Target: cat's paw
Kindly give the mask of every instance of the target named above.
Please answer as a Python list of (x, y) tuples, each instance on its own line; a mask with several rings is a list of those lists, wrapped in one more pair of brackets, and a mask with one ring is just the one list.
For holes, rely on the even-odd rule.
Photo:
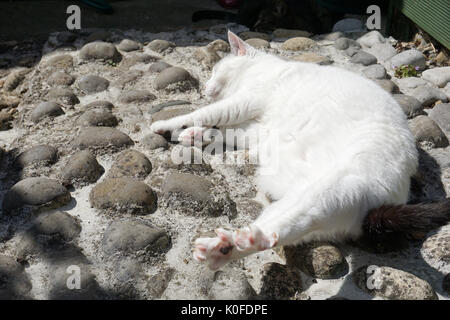
[(242, 251), (253, 249), (261, 251), (275, 247), (277, 245), (279, 237), (275, 232), (270, 235), (265, 235), (257, 226), (252, 226), (237, 230), (234, 235), (233, 242), (235, 243), (237, 250)]
[(222, 229), (218, 229), (215, 231), (218, 237), (210, 238), (198, 238), (195, 242), (195, 246), (193, 256), (195, 260), (206, 263), (211, 270), (216, 270), (230, 261), (231, 259), (232, 250), (234, 249), (233, 241), (233, 237), (232, 233), (226, 230)]
[(178, 141), (183, 145), (186, 146), (190, 146), (195, 144), (195, 142), (200, 143), (198, 144), (203, 145), (203, 134), (205, 129), (201, 127), (191, 127), (182, 131), (178, 137)]
[(171, 132), (174, 128), (166, 121), (157, 121), (153, 123), (152, 123), (150, 127), (150, 130), (155, 133), (162, 135), (166, 134), (167, 132)]

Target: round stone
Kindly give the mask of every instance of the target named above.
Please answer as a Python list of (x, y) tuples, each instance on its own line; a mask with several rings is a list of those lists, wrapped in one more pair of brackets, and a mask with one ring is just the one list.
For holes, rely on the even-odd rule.
[(270, 41), (271, 39), (270, 35), (269, 35), (265, 33), (248, 31), (247, 31), (240, 33), (239, 36), (243, 41), (254, 38), (266, 40), (266, 41)]
[(155, 105), (152, 106), (150, 110), (150, 114), (154, 114), (168, 107), (180, 105), (187, 105), (192, 104), (188, 101), (182, 100), (171, 100), (166, 102), (165, 102)]
[(160, 148), (167, 149), (168, 147), (168, 143), (166, 139), (160, 135), (152, 133), (150, 133), (143, 138), (141, 142), (146, 147), (151, 150), (154, 150)]
[(29, 292), (32, 288), (32, 285), (27, 276), (24, 270), (24, 267), (13, 258), (2, 254), (0, 254), (0, 280), (1, 278), (0, 287), (0, 300), (25, 299), (29, 299)]
[(32, 206), (50, 208), (56, 208), (64, 205), (70, 201), (71, 197), (67, 189), (57, 181), (55, 180), (43, 177), (30, 177), (16, 183), (6, 194), (3, 201), (3, 211), (6, 213), (13, 214), (15, 210), (27, 205)]
[(307, 52), (302, 54), (291, 57), (291, 60), (296, 61), (302, 62), (315, 63), (319, 65), (328, 65), (332, 63), (333, 63), (333, 61), (327, 57), (323, 56), (311, 52)]
[(423, 107), (421, 102), (415, 98), (414, 97), (402, 94), (394, 94), (393, 97), (401, 107), (403, 110), (405, 114), (409, 119), (415, 117), (415, 116), (423, 114)]
[(246, 276), (243, 272), (226, 272), (218, 271), (214, 276), (214, 280), (210, 287), (208, 291), (208, 297), (213, 300), (252, 300), (257, 297), (256, 293), (249, 283)]
[(161, 53), (169, 49), (173, 49), (175, 46), (175, 44), (171, 42), (164, 40), (157, 39), (152, 41), (146, 46), (153, 51), (160, 53)]
[(116, 221), (112, 222), (108, 227), (105, 232), (102, 243), (104, 252), (109, 255), (111, 255), (117, 252), (128, 254), (144, 253), (145, 254), (157, 254), (166, 251), (170, 246), (170, 239), (166, 232), (160, 229), (153, 227), (142, 221), (129, 219), (131, 220)]
[(159, 61), (150, 65), (149, 70), (150, 72), (159, 73), (164, 70), (172, 66), (172, 65), (169, 64), (163, 61)]
[(98, 163), (95, 156), (88, 150), (84, 150), (79, 152), (72, 156), (67, 164), (63, 168), (61, 174), (61, 178), (64, 184), (68, 185), (83, 186), (97, 181), (105, 171), (103, 167)]
[(385, 62), (397, 54), (397, 51), (390, 43), (386, 42), (384, 43), (379, 43), (375, 44), (370, 48), (366, 49), (367, 52), (375, 56), (379, 62)]
[(191, 89), (196, 82), (192, 77), (188, 71), (182, 68), (176, 67), (169, 67), (164, 70), (155, 78), (154, 85), (157, 90), (163, 89), (169, 86), (180, 82), (186, 84), (185, 89)]
[(120, 78), (113, 82), (113, 85), (122, 89), (127, 85), (131, 83), (136, 81), (137, 79), (141, 78), (144, 73), (140, 70), (129, 70), (127, 73), (123, 74)]
[(30, 70), (28, 69), (20, 69), (22, 70), (17, 70), (12, 72), (7, 76), (3, 85), (3, 89), (6, 91), (12, 91), (20, 85), (23, 80), (24, 80), (26, 75)]
[(146, 177), (152, 170), (152, 165), (148, 158), (143, 154), (135, 150), (126, 150), (118, 155), (116, 160), (113, 164), (108, 173), (108, 178), (113, 178), (130, 177), (142, 179)]
[(146, 90), (128, 90), (130, 91), (125, 91), (120, 94), (119, 101), (122, 103), (143, 103), (152, 101), (156, 99), (156, 96), (150, 92)]
[(122, 61), (121, 66), (127, 68), (129, 68), (137, 64), (148, 64), (148, 63), (157, 61), (161, 58), (155, 56), (143, 53), (135, 53), (128, 56)]
[(60, 55), (54, 56), (50, 58), (45, 62), (43, 64), (44, 67), (47, 68), (63, 70), (64, 69), (69, 69), (73, 68), (73, 58), (71, 55), (65, 54), (64, 55)]
[(436, 261), (441, 264), (450, 264), (450, 233), (447, 228), (448, 231), (442, 230), (433, 235), (429, 236), (423, 243), (421, 249), (421, 253), (428, 258)]
[(277, 263), (266, 263), (263, 267), (261, 280), (262, 284), (260, 295), (264, 299), (287, 300), (295, 297), (296, 293), (299, 293), (302, 289), (302, 284), (300, 271), (291, 267)]
[(434, 121), (427, 116), (424, 115), (420, 115), (409, 121), (409, 126), (411, 130), (414, 135), (417, 142), (425, 142), (430, 143), (434, 145), (434, 147), (445, 147), (449, 145), (449, 142), (444, 133)]
[(210, 50), (216, 52), (216, 53), (220, 51), (221, 52), (228, 52), (230, 51), (230, 47), (228, 43), (220, 38), (209, 43), (206, 47)]
[(428, 113), (428, 116), (439, 125), (440, 128), (445, 131), (450, 132), (450, 104), (446, 103), (436, 104)]
[(368, 78), (373, 79), (384, 79), (388, 76), (387, 75), (385, 68), (383, 66), (379, 64), (375, 64), (368, 67), (363, 70), (363, 74)]
[(84, 112), (77, 120), (77, 124), (81, 126), (97, 126), (114, 127), (118, 125), (118, 120), (112, 113), (112, 112), (105, 108), (92, 108)]
[(122, 55), (118, 52), (116, 48), (113, 44), (104, 42), (94, 42), (86, 44), (82, 47), (79, 53), (79, 57), (83, 60), (110, 60), (114, 62), (118, 62), (122, 60)]
[(378, 267), (376, 266), (363, 266), (357, 270), (352, 274), (352, 278), (358, 287), (367, 293), (371, 295), (391, 300), (438, 300), (437, 296), (430, 284), (414, 275), (404, 271), (385, 266)]
[(83, 129), (73, 143), (74, 147), (79, 149), (94, 148), (109, 148), (107, 147), (124, 148), (122, 147), (133, 145), (134, 143), (129, 136), (122, 132), (116, 129), (107, 127), (88, 127)]
[(359, 49), (361, 47), (359, 43), (356, 41), (355, 40), (343, 37), (337, 39), (334, 44), (334, 47), (339, 50), (345, 50), (349, 48), (350, 47), (354, 47)]
[(128, 39), (123, 39), (117, 47), (118, 49), (122, 51), (129, 52), (138, 50), (142, 49), (142, 45), (139, 43), (135, 41)]
[(345, 259), (339, 249), (331, 244), (318, 242), (314, 242), (303, 245), (293, 246), (284, 246), (282, 249), (282, 255), (286, 260), (286, 264), (292, 266), (299, 268), (302, 271), (312, 277), (322, 279), (335, 279), (345, 275), (348, 271), (348, 265)]
[(447, 95), (442, 92), (438, 89), (427, 86), (419, 86), (410, 92), (410, 95), (414, 96), (415, 98), (421, 102), (424, 107), (430, 106), (434, 103), (439, 100), (442, 102), (447, 102), (448, 100)]
[(364, 31), (364, 27), (363, 24), (360, 19), (350, 18), (346, 18), (336, 22), (332, 29), (332, 32), (339, 32), (337, 31), (344, 32), (348, 32), (346, 33), (353, 32), (360, 32)]
[(371, 65), (377, 63), (377, 58), (371, 54), (363, 51), (360, 51), (351, 57), (350, 62), (358, 64), (361, 64), (366, 66)]
[(251, 46), (258, 49), (265, 48), (270, 48), (270, 44), (268, 41), (261, 39), (256, 38), (252, 38), (245, 41), (245, 42)]
[(398, 87), (393, 81), (386, 79), (376, 79), (375, 81), (381, 88), (390, 93), (394, 94), (399, 92), (399, 88)]
[(0, 98), (0, 110), (5, 109), (16, 108), (19, 104), (21, 100), (17, 97), (12, 95), (1, 95)]
[(166, 120), (175, 117), (187, 114), (192, 112), (193, 110), (192, 108), (188, 107), (177, 107), (179, 108), (169, 109), (163, 109), (152, 114), (152, 122), (154, 122), (162, 120)]
[(295, 37), (297, 38), (292, 38), (287, 40), (283, 43), (281, 47), (283, 50), (298, 51), (305, 50), (310, 48), (315, 45), (315, 41), (311, 39), (304, 37)]
[(91, 206), (98, 209), (111, 210), (125, 213), (142, 214), (149, 214), (155, 212), (157, 205), (157, 197), (155, 192), (146, 184), (135, 180), (131, 178), (111, 178), (103, 181), (94, 186), (89, 195), (89, 199)]
[(75, 79), (74, 77), (63, 71), (57, 71), (53, 73), (52, 73), (50, 77), (48, 78), (47, 83), (51, 86), (69, 86), (74, 83)]
[(106, 90), (109, 86), (109, 81), (102, 77), (95, 75), (87, 75), (80, 78), (77, 83), (78, 86), (81, 91), (86, 94), (90, 94), (100, 92)]
[(194, 53), (194, 58), (200, 62), (204, 65), (209, 68), (213, 67), (221, 58), (216, 52), (208, 47), (199, 47)]
[(275, 38), (284, 38), (303, 37), (309, 37), (313, 34), (309, 32), (301, 30), (288, 29), (278, 28), (273, 31), (272, 36)]
[(35, 219), (31, 228), (33, 233), (43, 235), (60, 237), (66, 241), (70, 241), (78, 237), (81, 231), (81, 225), (79, 220), (66, 212), (60, 211), (55, 211), (48, 213), (44, 213), (40, 215)]
[(357, 39), (357, 42), (362, 45), (369, 48), (375, 45), (376, 44), (384, 43), (387, 41), (386, 40), (380, 32), (376, 30), (369, 32)]
[(57, 149), (51, 146), (45, 145), (37, 145), (23, 152), (16, 158), (16, 162), (18, 166), (23, 167), (23, 168), (36, 163), (51, 164), (57, 161)]
[(428, 81), (441, 88), (445, 87), (446, 85), (450, 80), (450, 66), (446, 67), (438, 67), (424, 71), (422, 74), (422, 78)]
[(426, 62), (424, 55), (419, 51), (415, 49), (410, 49), (402, 52), (392, 57), (389, 62), (392, 68), (394, 69), (403, 65), (411, 65), (415, 67), (417, 66), (421, 69), (422, 69), (426, 66), (425, 62)]
[(114, 108), (114, 106), (111, 102), (103, 100), (96, 100), (98, 101), (94, 101), (86, 105), (81, 108), (83, 110), (87, 110), (96, 108), (103, 109), (101, 108), (106, 109), (110, 111)]
[(49, 90), (48, 97), (49, 99), (63, 104), (72, 105), (78, 104), (80, 102), (78, 98), (74, 95), (71, 89), (67, 88), (64, 88), (56, 87)]
[(35, 122), (39, 122), (42, 119), (46, 117), (55, 117), (64, 114), (64, 112), (61, 105), (55, 102), (43, 102), (36, 106), (33, 110), (31, 114), (31, 120)]

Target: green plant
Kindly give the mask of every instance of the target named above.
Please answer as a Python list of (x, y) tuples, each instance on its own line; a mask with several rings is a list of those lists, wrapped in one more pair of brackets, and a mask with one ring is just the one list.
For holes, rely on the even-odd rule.
[(412, 77), (416, 77), (418, 74), (419, 68), (418, 66), (408, 65), (402, 65), (398, 67), (396, 67), (394, 66), (395, 73), (395, 77), (399, 78)]

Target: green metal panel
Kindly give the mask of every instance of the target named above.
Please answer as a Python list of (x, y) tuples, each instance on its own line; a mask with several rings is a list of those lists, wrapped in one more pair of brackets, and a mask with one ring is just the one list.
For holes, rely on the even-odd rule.
[(441, 43), (447, 48), (450, 49), (450, 0), (401, 0), (395, 1), (395, 5), (396, 5), (405, 16), (406, 16), (431, 36)]

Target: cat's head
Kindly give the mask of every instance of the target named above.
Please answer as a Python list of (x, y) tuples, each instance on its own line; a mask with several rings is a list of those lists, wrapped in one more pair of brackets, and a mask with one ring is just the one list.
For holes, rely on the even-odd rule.
[(205, 83), (205, 93), (207, 97), (213, 100), (221, 99), (226, 95), (227, 91), (235, 85), (245, 69), (252, 65), (253, 60), (264, 53), (256, 49), (248, 44), (231, 31), (228, 31), (228, 37), (231, 53), (216, 64), (213, 68), (211, 78)]

